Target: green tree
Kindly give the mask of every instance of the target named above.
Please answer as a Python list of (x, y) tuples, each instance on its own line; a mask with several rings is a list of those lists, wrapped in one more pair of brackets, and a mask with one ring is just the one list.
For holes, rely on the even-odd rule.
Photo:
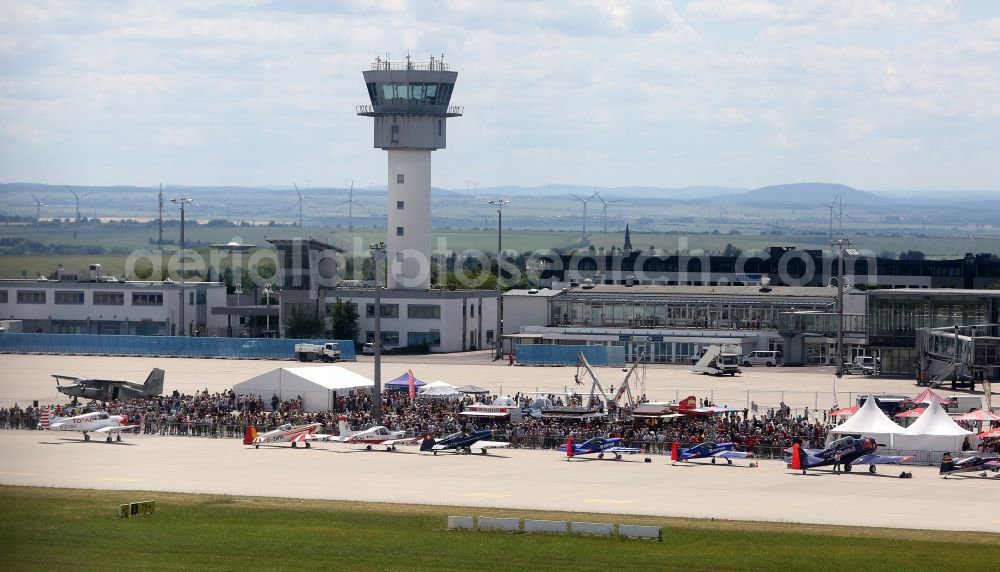
[(311, 311), (294, 308), (286, 319), (285, 323), (286, 337), (295, 339), (314, 338), (322, 336), (324, 331), (324, 320), (318, 315)]
[(330, 316), (332, 324), (332, 338), (339, 340), (358, 340), (360, 335), (359, 317), (355, 305), (349, 302), (344, 302), (338, 297), (330, 309)]

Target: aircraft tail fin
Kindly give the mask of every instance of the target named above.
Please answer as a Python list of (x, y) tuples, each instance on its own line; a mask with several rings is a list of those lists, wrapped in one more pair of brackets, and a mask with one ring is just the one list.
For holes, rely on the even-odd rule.
[(253, 426), (248, 426), (245, 432), (243, 443), (245, 445), (252, 445), (257, 440), (258, 436), (257, 432)]
[(354, 431), (351, 430), (348, 424), (348, 420), (346, 416), (341, 415), (338, 418), (339, 435), (342, 440), (354, 434)]
[(573, 435), (568, 435), (566, 441), (566, 446), (567, 458), (572, 458), (574, 455), (574, 450)]
[(420, 451), (428, 451), (432, 450), (433, 446), (434, 446), (435, 442), (434, 438), (429, 435), (426, 435), (421, 442)]
[(143, 387), (143, 391), (146, 397), (153, 397), (161, 395), (163, 392), (164, 378), (164, 370), (155, 367), (150, 373), (145, 382)]
[(679, 460), (679, 443), (676, 441), (674, 441), (671, 446), (671, 461), (675, 462)]
[(955, 467), (955, 464), (950, 454), (945, 454), (942, 459), (940, 467), (939, 474), (945, 474), (954, 471)]
[(796, 443), (792, 446), (791, 461), (791, 468), (795, 470), (803, 470), (802, 456), (802, 452), (800, 444)]

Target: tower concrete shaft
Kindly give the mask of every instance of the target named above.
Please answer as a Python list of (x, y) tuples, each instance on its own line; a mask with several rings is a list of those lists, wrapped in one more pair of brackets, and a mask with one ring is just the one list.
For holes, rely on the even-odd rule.
[(393, 62), (377, 59), (364, 75), (371, 104), (358, 107), (357, 114), (374, 118), (374, 147), (388, 151), (388, 165), (387, 244), (387, 288), (425, 290), (430, 286), (431, 264), (431, 152), (446, 147), (446, 118), (462, 116), (462, 108), (448, 106), (457, 76), (441, 59), (431, 58), (429, 62), (414, 62), (408, 57), (405, 62)]

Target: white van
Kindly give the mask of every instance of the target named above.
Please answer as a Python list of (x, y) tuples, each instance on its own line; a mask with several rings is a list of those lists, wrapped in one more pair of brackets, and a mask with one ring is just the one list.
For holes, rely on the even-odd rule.
[(756, 365), (764, 365), (768, 367), (773, 367), (780, 364), (780, 352), (776, 351), (754, 351), (743, 357), (742, 364), (744, 367), (748, 367)]

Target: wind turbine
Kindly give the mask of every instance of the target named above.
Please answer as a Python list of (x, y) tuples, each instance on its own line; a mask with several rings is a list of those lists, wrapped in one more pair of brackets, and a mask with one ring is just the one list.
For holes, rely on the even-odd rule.
[(75, 211), (76, 217), (75, 222), (77, 226), (79, 226), (81, 217), (80, 210), (80, 199), (88, 196), (92, 193), (79, 194), (73, 190), (69, 187), (65, 187), (74, 195), (76, 206)]
[(299, 216), (298, 227), (302, 229), (302, 208), (304, 199), (314, 199), (315, 197), (301, 195), (303, 194), (300, 191), (295, 182), (292, 183), (295, 189), (298, 199), (295, 206), (298, 206), (299, 212)]
[(358, 202), (353, 199), (353, 189), (354, 181), (352, 180), (350, 184), (349, 196), (348, 200), (338, 203), (338, 205), (347, 204), (349, 212), (349, 232), (353, 232), (353, 211), (352, 209), (353, 205), (357, 205), (368, 213), (368, 209)]
[(594, 194), (603, 204), (601, 214), (603, 221), (604, 229), (604, 233), (607, 234), (607, 215), (608, 205), (616, 203), (621, 201), (621, 199), (609, 201), (607, 201), (599, 194), (596, 190)]
[[(829, 204), (823, 205), (830, 209), (829, 236), (830, 243), (833, 244), (833, 224), (835, 216), (836, 216), (839, 226), (838, 233), (842, 234), (843, 205), (841, 195), (838, 193), (832, 202)], [(835, 210), (838, 210), (837, 214), (835, 215)]]
[(583, 217), (582, 236), (585, 241), (587, 234), (586, 230), (587, 212), (587, 203), (595, 197), (592, 195), (586, 199), (584, 199), (574, 194), (570, 193), (573, 198), (581, 202), (583, 206)]
[(37, 198), (33, 193), (29, 193), (33, 199), (36, 205), (36, 233), (40, 232), (39, 223), (40, 225), (40, 210), (42, 206), (46, 206), (43, 200), (47, 199), (48, 195), (43, 196), (41, 199)]

